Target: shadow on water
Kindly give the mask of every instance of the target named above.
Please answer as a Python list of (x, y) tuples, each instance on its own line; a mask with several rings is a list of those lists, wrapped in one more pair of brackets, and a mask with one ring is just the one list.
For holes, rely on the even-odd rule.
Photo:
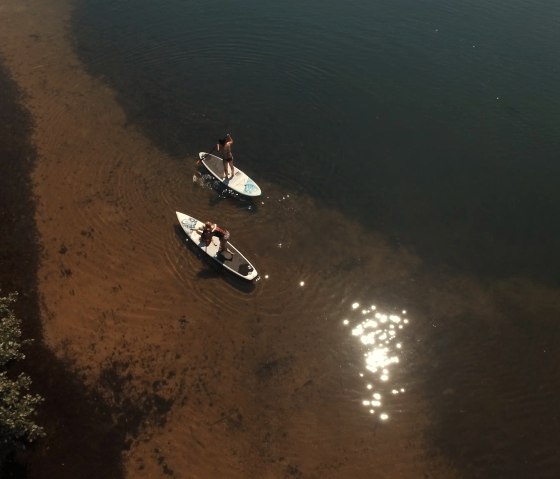
[[(31, 144), (32, 122), (28, 112), (20, 105), (21, 93), (0, 62), (0, 156), (0, 221), (2, 225), (0, 232), (0, 286), (2, 294), (17, 291), (19, 296), (14, 308), (16, 313), (23, 321), (23, 335), (35, 340), (26, 350), (26, 359), (20, 367), (29, 374), (33, 382), (31, 390), (46, 398), (38, 411), (37, 423), (44, 427), (46, 436), (24, 451), (10, 458), (9, 462), (0, 466), (0, 478), (7, 479), (119, 478), (124, 476), (121, 455), (130, 445), (130, 438), (136, 434), (147, 416), (165, 414), (156, 404), (133, 404), (122, 391), (120, 402), (108, 404), (98, 393), (87, 388), (71, 363), (59, 358), (43, 344), (38, 287), (36, 278), (41, 251), (38, 235), (34, 221), (34, 202), (30, 174), (36, 160), (36, 152)], [(113, 388), (119, 377), (118, 370), (102, 387)]]
[(204, 187), (212, 191), (214, 194), (209, 197), (209, 205), (213, 207), (220, 205), (224, 200), (234, 204), (239, 210), (246, 210), (253, 214), (258, 213), (259, 203), (259, 198), (244, 197), (230, 189), (211, 175), (197, 172), (195, 182)]

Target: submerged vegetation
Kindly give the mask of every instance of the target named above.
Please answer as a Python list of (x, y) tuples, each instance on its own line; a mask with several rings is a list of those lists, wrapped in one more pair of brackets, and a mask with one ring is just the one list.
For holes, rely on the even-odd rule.
[(40, 395), (30, 393), (31, 380), (29, 376), (22, 372), (18, 374), (13, 371), (17, 362), (25, 358), (22, 347), (32, 341), (21, 339), (21, 320), (16, 317), (11, 307), (16, 297), (15, 293), (7, 296), (0, 296), (0, 465), (10, 453), (29, 444), (36, 439), (44, 435), (43, 429), (34, 422), (37, 405), (44, 400)]

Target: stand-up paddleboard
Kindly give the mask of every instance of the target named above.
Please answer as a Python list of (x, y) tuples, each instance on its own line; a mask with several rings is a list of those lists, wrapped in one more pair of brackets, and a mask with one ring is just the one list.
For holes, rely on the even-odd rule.
[(227, 187), (235, 192), (248, 197), (257, 197), (261, 195), (261, 188), (248, 176), (245, 173), (234, 166), (234, 176), (229, 178), (224, 178), (224, 173), (223, 160), (218, 156), (203, 152), (199, 152), (199, 157), (202, 163), (212, 175)]
[(256, 270), (253, 266), (232, 244), (228, 242), (228, 249), (236, 254), (232, 254), (228, 252), (219, 252), (219, 240), (215, 237), (212, 238), (212, 242), (207, 246), (201, 239), (201, 235), (197, 230), (204, 228), (204, 223), (192, 217), (182, 213), (176, 212), (177, 217), (181, 226), (191, 241), (202, 251), (225, 268), (243, 279), (250, 280), (257, 278), (258, 274)]

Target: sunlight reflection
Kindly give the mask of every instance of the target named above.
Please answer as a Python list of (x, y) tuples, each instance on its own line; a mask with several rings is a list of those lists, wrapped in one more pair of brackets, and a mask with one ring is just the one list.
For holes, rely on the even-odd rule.
[(368, 407), (369, 414), (377, 414), (380, 420), (386, 421), (390, 418), (387, 413), (379, 409), (384, 407), (384, 393), (396, 395), (404, 393), (406, 389), (397, 387), (393, 384), (389, 387), (394, 369), (400, 361), (399, 355), (402, 354), (403, 346), (402, 341), (396, 341), (400, 330), (410, 322), (405, 316), (407, 310), (403, 310), (401, 315), (391, 314), (385, 314), (381, 312), (373, 305), (366, 309), (360, 309), (360, 305), (357, 301), (350, 306), (355, 315), (360, 310), (360, 317), (353, 319), (343, 319), (344, 326), (354, 325), (350, 333), (359, 340), (364, 349), (365, 367), (366, 372), (360, 372), (359, 376), (368, 380), (365, 386), (367, 395), (362, 401), (363, 406)]

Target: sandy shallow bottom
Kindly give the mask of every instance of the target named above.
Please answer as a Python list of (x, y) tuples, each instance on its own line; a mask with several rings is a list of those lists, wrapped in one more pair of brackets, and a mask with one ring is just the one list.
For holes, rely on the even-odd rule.
[[(0, 52), (25, 96), (24, 103), (35, 123), (33, 139), (39, 157), (32, 178), (37, 201), (35, 219), (43, 252), (37, 273), (44, 343), (111, 412), (103, 430), (123, 429), (122, 469), (116, 469), (113, 477), (243, 478), (247, 477), (372, 478), (458, 477), (456, 461), (433, 445), (434, 397), (452, 397), (458, 390), (442, 380), (430, 398), (418, 375), (433, 368), (432, 357), (409, 353), (416, 366), (400, 379), (410, 392), (392, 403), (391, 415), (399, 418), (385, 424), (370, 418), (362, 406), (364, 382), (348, 358), (352, 336), (341, 326), (358, 283), (362, 293), (391, 290), (388, 285), (398, 284), (407, 301), (423, 308), (414, 342), (429, 341), (433, 332), (419, 333), (426, 324), (449, 333), (453, 321), (475, 313), (490, 335), (507, 319), (500, 307), (520, 294), (533, 298), (542, 310), (558, 312), (557, 292), (515, 281), (494, 284), (498, 299), (470, 279), (449, 279), (418, 285), (420, 259), (389, 247), (384, 239), (361, 230), (335, 212), (325, 210), (306, 197), (284, 197), (270, 185), (261, 185), (272, 193), (258, 207), (216, 198), (215, 192), (193, 181), (195, 154), (181, 162), (166, 156), (129, 125), (112, 91), (99, 80), (89, 77), (73, 51), (67, 28), (72, 9), (64, 0), (5, 0), (0, 7)], [(235, 242), (259, 268), (264, 278), (252, 288), (227, 279), (204, 264), (185, 244), (175, 220), (175, 210), (235, 225)], [(310, 218), (333, 238), (352, 228), (367, 238), (369, 247), (354, 264), (358, 240), (349, 239), (349, 250), (341, 251), (336, 241), (324, 238), (321, 252), (327, 259), (319, 272), (308, 260), (318, 253), (303, 234), (294, 234), (287, 223), (303, 224)], [(464, 330), (474, 341), (460, 351), (474, 356), (495, 346), (476, 343), (477, 330)], [(50, 460), (43, 449), (40, 458), (29, 456), (29, 477), (44, 477), (38, 467)], [(87, 421), (87, 411), (68, 415), (71, 404), (59, 406), (61, 418)], [(49, 467), (49, 477), (70, 477), (62, 461)], [(81, 463), (78, 477), (91, 477), (95, 464)], [(479, 373), (467, 371), (475, 391)], [(493, 460), (479, 457), (482, 471)], [(476, 456), (479, 450), (473, 445), (464, 456)], [(476, 431), (469, 432), (468, 441), (476, 442)], [(456, 407), (457, 420), (468, 424)], [(341, 281), (341, 270), (353, 281)], [(258, 239), (249, 233), (259, 226)], [(521, 333), (513, 332), (513, 341), (519, 341)], [(489, 352), (488, 363), (499, 361)]]

